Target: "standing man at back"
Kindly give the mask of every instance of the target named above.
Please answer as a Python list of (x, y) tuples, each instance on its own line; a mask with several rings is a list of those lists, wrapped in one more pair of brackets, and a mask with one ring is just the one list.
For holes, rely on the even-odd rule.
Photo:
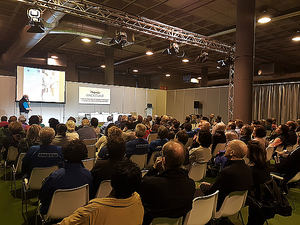
[(169, 141), (162, 147), (162, 157), (158, 157), (153, 167), (144, 177), (141, 186), (140, 193), (145, 211), (143, 225), (149, 225), (154, 218), (159, 217), (164, 217), (177, 218), (183, 216), (192, 209), (192, 202), (195, 191), (195, 184), (193, 180), (188, 177), (188, 172), (181, 168), (185, 158), (185, 154), (183, 145), (177, 142)]

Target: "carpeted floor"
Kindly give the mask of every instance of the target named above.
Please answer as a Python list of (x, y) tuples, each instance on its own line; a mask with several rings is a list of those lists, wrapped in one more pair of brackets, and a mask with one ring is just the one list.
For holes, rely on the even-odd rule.
[[(28, 222), (25, 222), (24, 218), (22, 214), (21, 193), (21, 181), (17, 179), (17, 197), (13, 197), (12, 193), (10, 191), (10, 181), (3, 181), (3, 167), (0, 170), (0, 225), (16, 225), (27, 224), (34, 225), (35, 223), (34, 215), (35, 215), (36, 204), (34, 204), (37, 200), (36, 198), (30, 199), (33, 205), (29, 206), (28, 211)], [(293, 212), (292, 216), (288, 217), (284, 217), (276, 215), (274, 219), (267, 220), (269, 225), (295, 225), (300, 224), (300, 188), (291, 188), (287, 197), (289, 201), (293, 208)], [(243, 223), (238, 219), (236, 215), (229, 218), (231, 220), (224, 220), (217, 224), (229, 224), (240, 225)], [(242, 213), (245, 223), (247, 223), (247, 209), (246, 207), (242, 209)], [(206, 179), (206, 181), (211, 181), (211, 179)]]

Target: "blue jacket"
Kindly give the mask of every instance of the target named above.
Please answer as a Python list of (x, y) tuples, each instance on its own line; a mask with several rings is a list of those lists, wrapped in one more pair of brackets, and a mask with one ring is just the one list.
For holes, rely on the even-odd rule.
[(157, 151), (161, 151), (164, 144), (168, 142), (168, 139), (164, 138), (166, 139), (158, 139), (151, 142), (149, 146), (148, 159), (148, 160), (150, 159), (153, 152)]
[(137, 138), (135, 139), (130, 141), (126, 143), (126, 154), (127, 158), (130, 158), (132, 154), (133, 155), (138, 155), (147, 154), (149, 150), (149, 145), (147, 140), (142, 138)]
[(40, 210), (42, 214), (46, 214), (50, 205), (52, 197), (54, 193), (57, 189), (67, 189), (79, 187), (83, 185), (88, 184), (89, 186), (89, 190), (90, 196), (93, 196), (94, 191), (93, 188), (92, 176), (90, 172), (86, 169), (79, 163), (65, 163), (65, 167), (60, 169), (53, 172), (50, 176), (46, 178), (41, 189), (39, 193), (39, 198), (41, 202), (41, 206)]
[(24, 158), (23, 159), (22, 168), (22, 172), (28, 177), (30, 177), (31, 172), (33, 168), (38, 167), (50, 167), (56, 165), (60, 166), (62, 164), (63, 158), (62, 154), (62, 150), (60, 146), (46, 145), (38, 145), (36, 146), (32, 146), (26, 154)]

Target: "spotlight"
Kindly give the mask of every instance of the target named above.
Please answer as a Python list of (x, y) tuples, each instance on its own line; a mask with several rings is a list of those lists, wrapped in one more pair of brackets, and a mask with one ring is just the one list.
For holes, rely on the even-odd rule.
[(203, 78), (201, 77), (197, 77), (198, 80), (201, 80)]
[(127, 39), (127, 33), (122, 31), (118, 31), (120, 32), (117, 32), (115, 37), (111, 39), (111, 41), (109, 43), (111, 46), (122, 49), (128, 42)]
[(185, 58), (181, 60), (183, 61), (182, 62), (186, 63), (189, 62), (189, 59)]
[(297, 33), (292, 37), (292, 40), (296, 42), (300, 41), (300, 31), (295, 32)]
[(59, 57), (55, 55), (52, 55), (51, 58), (54, 59), (58, 59)]
[(177, 56), (178, 57), (183, 57), (185, 56), (185, 52), (184, 51), (180, 51), (180, 47), (179, 47), (178, 43), (173, 42), (171, 43), (170, 44), (169, 48), (165, 49), (162, 53), (162, 54), (173, 55)]
[(44, 26), (42, 22), (41, 21), (41, 11), (37, 9), (32, 9), (32, 8), (27, 10), (27, 15), (30, 20), (29, 23), (30, 28), (27, 31), (27, 32), (32, 33), (44, 33)]
[(105, 67), (106, 69), (106, 65), (102, 64), (100, 67), (104, 69)]
[(195, 78), (191, 78), (190, 82), (193, 83), (198, 84), (199, 82), (199, 80)]
[(151, 50), (147, 50), (146, 53), (146, 55), (150, 56), (154, 54)]
[(172, 76), (169, 74), (164, 75), (167, 77), (168, 77)]
[(131, 70), (135, 73), (136, 73), (140, 72), (136, 69)]
[(196, 57), (195, 62), (205, 63), (208, 59), (208, 53), (204, 51), (203, 51), (200, 55)]
[(85, 43), (90, 43), (91, 41), (91, 39), (87, 38), (81, 38), (81, 41)]

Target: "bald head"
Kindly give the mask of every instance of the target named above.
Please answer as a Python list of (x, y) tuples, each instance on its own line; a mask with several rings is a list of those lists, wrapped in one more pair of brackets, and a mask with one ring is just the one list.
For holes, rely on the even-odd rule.
[(185, 153), (184, 148), (182, 144), (174, 141), (169, 141), (163, 146), (162, 150), (162, 154), (164, 158), (164, 163), (166, 168), (168, 169), (172, 169), (181, 167), (184, 161), (185, 157)]
[(233, 159), (240, 159), (244, 158), (247, 153), (248, 149), (246, 144), (242, 141), (238, 140), (233, 140), (229, 142), (226, 148), (225, 156), (229, 157)]

